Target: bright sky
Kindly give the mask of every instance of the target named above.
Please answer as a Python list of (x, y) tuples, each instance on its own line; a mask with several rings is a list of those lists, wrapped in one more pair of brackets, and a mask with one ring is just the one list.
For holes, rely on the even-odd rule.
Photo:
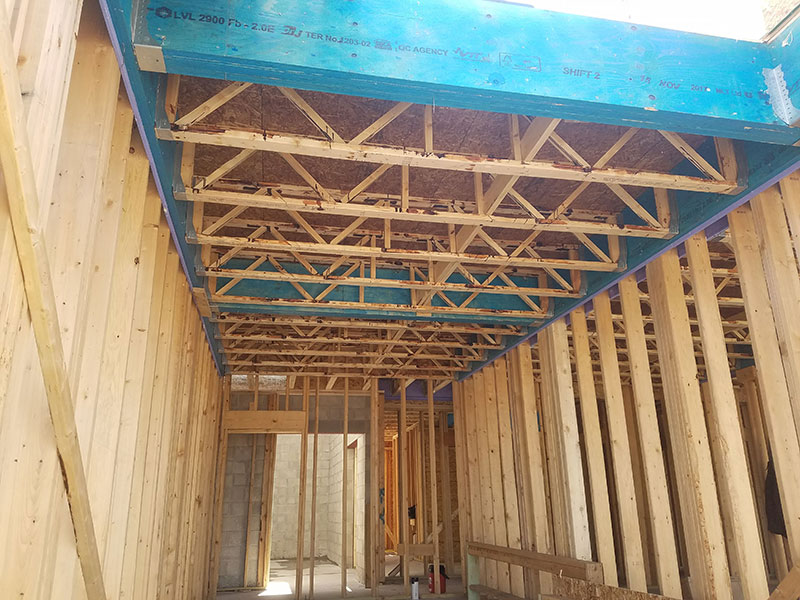
[(762, 9), (764, 0), (545, 0), (510, 0), (516, 3), (530, 5), (542, 9), (631, 22), (644, 25), (649, 25), (724, 37), (757, 41), (766, 33)]

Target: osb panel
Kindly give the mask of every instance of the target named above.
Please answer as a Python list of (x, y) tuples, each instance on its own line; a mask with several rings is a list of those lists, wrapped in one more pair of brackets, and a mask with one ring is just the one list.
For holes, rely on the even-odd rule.
[[(294, 134), (322, 139), (321, 133), (276, 87), (254, 85), (204, 119), (205, 124), (221, 127)], [(508, 115), (442, 107), (433, 107), (434, 150), (503, 158), (512, 157)], [(299, 90), (300, 95), (346, 140), (352, 138), (393, 106), (395, 102)], [(683, 156), (656, 131), (640, 129), (609, 162), (609, 167), (668, 172), (683, 160)], [(473, 174), (414, 167), (410, 172), (411, 195), (465, 202), (473, 202)], [(562, 120), (555, 131), (590, 164), (594, 164), (626, 131), (624, 127)], [(373, 164), (297, 156), (298, 161), (326, 188), (345, 191), (354, 187), (377, 166)], [(229, 179), (261, 183), (305, 185), (301, 177), (277, 154), (262, 152), (256, 154), (228, 175)], [(423, 108), (415, 104), (367, 142), (401, 148), (421, 150), (424, 144)], [(552, 211), (580, 184), (569, 181), (521, 178), (514, 188), (538, 208)], [(226, 82), (184, 76), (181, 83), (179, 114), (187, 112), (226, 86)], [(617, 212), (625, 207), (614, 194), (603, 184), (592, 184), (573, 202), (572, 209)], [(207, 174), (238, 152), (231, 148), (203, 146), (197, 149), (196, 173)], [(393, 167), (369, 188), (371, 193), (400, 194), (400, 167)], [(552, 144), (546, 143), (536, 155), (535, 159), (563, 164), (571, 164)], [(705, 137), (686, 134), (683, 138), (695, 148), (705, 142)], [(643, 189), (631, 187), (627, 190), (636, 198)], [(482, 175), (484, 190), (490, 185), (491, 177)], [(505, 198), (504, 205), (518, 209), (511, 198)], [(520, 129), (524, 131), (529, 119), (520, 117)]]

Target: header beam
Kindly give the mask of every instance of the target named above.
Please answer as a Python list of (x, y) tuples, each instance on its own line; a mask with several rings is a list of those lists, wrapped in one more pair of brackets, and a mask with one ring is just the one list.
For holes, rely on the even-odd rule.
[(267, 3), (248, 0), (134, 0), (134, 17), (136, 57), (142, 70), (227, 79), (426, 104), (629, 125), (790, 145), (800, 141), (800, 130), (787, 126), (771, 107), (764, 70), (773, 70), (780, 47), (535, 9), (531, 7), (485, 0), (417, 3), (411, 0), (311, 0), (301, 3)]

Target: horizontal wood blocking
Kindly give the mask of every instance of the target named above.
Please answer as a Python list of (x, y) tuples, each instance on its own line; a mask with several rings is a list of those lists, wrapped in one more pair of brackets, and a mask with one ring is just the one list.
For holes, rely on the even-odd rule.
[(603, 566), (599, 563), (541, 553), (474, 542), (469, 542), (467, 549), (469, 553), (475, 556), (496, 560), (519, 566), (536, 571), (542, 571), (598, 583), (603, 581)]
[(300, 433), (304, 430), (304, 426), (308, 415), (302, 411), (252, 410), (226, 410), (223, 414), (223, 427), (230, 433)]

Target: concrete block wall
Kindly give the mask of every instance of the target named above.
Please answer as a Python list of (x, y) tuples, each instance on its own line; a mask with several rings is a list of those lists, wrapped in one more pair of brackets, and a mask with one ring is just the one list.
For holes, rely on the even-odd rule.
[[(341, 560), (341, 508), (343, 396), (323, 394), (320, 403), (315, 556), (328, 558), (339, 564)], [(237, 434), (230, 436), (226, 472), (219, 588), (242, 587), (244, 580), (244, 567), (250, 468), (252, 453), (252, 435)], [(272, 519), (273, 529), (271, 555), (273, 559), (295, 558), (298, 526), (297, 522), (301, 444), (301, 435), (280, 434), (277, 439), (276, 469)], [(355, 493), (355, 522), (350, 523), (351, 537), (355, 531), (354, 561), (358, 579), (363, 582), (365, 573), (367, 497), (369, 486), (368, 459), (369, 395), (353, 396), (349, 399), (348, 443), (356, 442), (355, 459), (355, 477), (351, 472), (348, 485)], [(258, 435), (251, 502), (250, 541), (248, 552), (247, 585), (256, 585), (264, 447), (265, 435)], [(312, 484), (313, 434), (308, 439), (307, 483), (304, 552), (308, 558), (310, 548), (311, 494)], [(231, 408), (235, 410), (247, 410), (253, 397), (253, 392), (232, 393)], [(293, 393), (290, 397), (290, 410), (299, 410), (302, 406), (302, 395)], [(314, 399), (312, 391), (308, 431), (314, 431)], [(268, 395), (262, 392), (259, 396), (259, 409), (266, 409)], [(284, 407), (284, 394), (278, 394), (279, 406)]]
[[(296, 558), (297, 549), (299, 478), (301, 447), (301, 435), (279, 435), (277, 444), (276, 469), (272, 518), (273, 528), (271, 554), (271, 558), (276, 559)], [(331, 445), (339, 447), (341, 436), (327, 435), (319, 435), (318, 458), (315, 557), (326, 557), (328, 550), (328, 489), (329, 485), (328, 464), (329, 449)], [(313, 482), (313, 436), (309, 436), (306, 492), (304, 552), (305, 557), (310, 556), (311, 495)]]
[[(258, 551), (259, 521), (261, 506), (261, 480), (263, 469), (264, 443), (265, 435), (233, 434), (229, 436), (226, 467), (220, 558), (219, 588), (232, 588), (245, 586), (244, 566), (248, 523), (248, 498), (250, 498), (250, 541), (248, 555), (248, 577), (247, 584), (255, 584)], [(256, 445), (255, 471), (253, 479), (253, 493), (250, 497), (250, 477), (254, 441)]]
[(366, 554), (367, 522), (367, 498), (366, 473), (369, 462), (366, 458), (368, 455), (367, 436), (359, 435), (356, 451), (355, 504), (355, 534), (354, 563), (357, 579), (361, 582), (365, 581), (366, 569)]

